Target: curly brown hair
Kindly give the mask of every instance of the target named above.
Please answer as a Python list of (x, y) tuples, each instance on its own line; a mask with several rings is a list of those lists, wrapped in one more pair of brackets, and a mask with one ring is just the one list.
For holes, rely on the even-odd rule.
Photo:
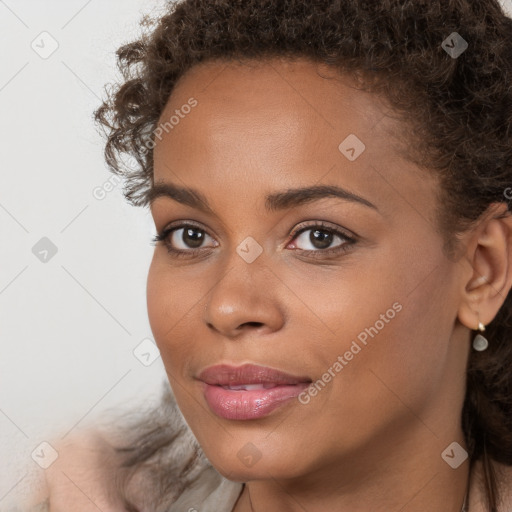
[[(512, 183), (512, 19), (506, 16), (498, 0), (184, 0), (176, 3), (168, 1), (163, 15), (143, 18), (141, 38), (117, 49), (118, 65), (124, 80), (108, 91), (107, 98), (95, 113), (95, 119), (107, 135), (105, 157), (111, 171), (123, 177), (125, 182), (124, 195), (135, 206), (148, 205), (148, 192), (153, 182), (153, 152), (155, 132), (161, 114), (178, 80), (193, 66), (204, 61), (262, 59), (274, 57), (306, 58), (358, 77), (362, 88), (383, 96), (409, 127), (410, 160), (440, 177), (438, 221), (448, 255), (452, 253), (459, 233), (472, 226), (489, 205), (495, 201), (507, 203), (507, 215), (511, 210), (505, 192)], [(512, 466), (512, 297), (510, 293), (486, 332), (491, 342), (486, 352), (471, 352), (467, 370), (467, 388), (461, 420), (471, 462), (482, 458), (489, 511), (497, 510), (499, 491), (492, 460)], [(468, 49), (456, 58), (443, 48), (442, 43), (456, 31), (468, 44)], [(129, 460), (132, 467), (141, 462), (142, 455)], [(126, 155), (136, 162), (135, 166), (126, 164)]]

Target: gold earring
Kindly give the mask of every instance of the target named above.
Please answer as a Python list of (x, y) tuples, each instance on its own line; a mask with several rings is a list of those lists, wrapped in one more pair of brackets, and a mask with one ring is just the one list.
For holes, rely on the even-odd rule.
[[(473, 346), (474, 350), (481, 352), (487, 349), (489, 345), (488, 340), (481, 334), (479, 333), (474, 337), (473, 342)], [(485, 331), (485, 326), (479, 320), (478, 325), (478, 329), (481, 333)]]

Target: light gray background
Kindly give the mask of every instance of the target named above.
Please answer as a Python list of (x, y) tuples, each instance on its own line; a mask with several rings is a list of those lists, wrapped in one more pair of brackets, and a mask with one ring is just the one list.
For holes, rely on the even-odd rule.
[[(120, 185), (99, 201), (92, 192), (111, 178), (103, 159), (103, 141), (92, 121), (92, 111), (100, 105), (105, 83), (116, 80), (115, 49), (137, 36), (140, 15), (164, 4), (155, 0), (30, 1), (0, 0), (0, 145), (0, 511), (24, 483), (9, 493), (33, 464), (31, 453), (43, 441), (75, 431), (94, 421), (95, 416), (109, 407), (134, 408), (157, 398), (166, 377), (160, 357), (147, 367), (132, 354), (141, 341), (152, 336), (147, 318), (145, 293), (146, 277), (153, 249), (150, 243), (154, 230), (148, 210), (131, 207), (123, 198)], [(44, 264), (31, 251), (40, 238), (48, 237), (59, 251)], [(60, 46), (49, 58), (43, 59), (30, 47), (33, 40), (49, 49), (49, 41), (41, 42), (40, 32), (48, 31)]]
[[(31, 453), (44, 441), (73, 432), (95, 422), (96, 416), (112, 407), (123, 409), (140, 407), (156, 401), (166, 377), (159, 357), (147, 367), (133, 353), (142, 340), (152, 337), (147, 318), (145, 292), (147, 272), (153, 249), (150, 243), (154, 230), (148, 210), (128, 206), (118, 186), (99, 201), (92, 192), (112, 178), (103, 161), (103, 143), (90, 117), (103, 96), (103, 85), (118, 78), (114, 53), (120, 44), (136, 38), (141, 13), (159, 13), (163, 0), (0, 0), (0, 235), (0, 502), (0, 511), (7, 509), (33, 463)], [(57, 254), (42, 263), (31, 250), (45, 236), (57, 247)], [(42, 51), (50, 48), (51, 41), (40, 34), (46, 30), (60, 47), (45, 60), (31, 48), (32, 40)], [(512, 13), (512, 0), (502, 3)]]

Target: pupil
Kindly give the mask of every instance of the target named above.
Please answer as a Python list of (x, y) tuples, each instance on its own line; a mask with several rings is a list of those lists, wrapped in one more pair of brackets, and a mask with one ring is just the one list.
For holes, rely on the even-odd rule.
[[(318, 230), (316, 230), (311, 232), (310, 239), (311, 242), (314, 246), (321, 249), (326, 248), (332, 243), (333, 234), (325, 232)], [(318, 247), (318, 243), (320, 246)]]
[(200, 247), (204, 236), (200, 231), (194, 228), (189, 228), (184, 230), (183, 237), (183, 241), (189, 246), (193, 248)]

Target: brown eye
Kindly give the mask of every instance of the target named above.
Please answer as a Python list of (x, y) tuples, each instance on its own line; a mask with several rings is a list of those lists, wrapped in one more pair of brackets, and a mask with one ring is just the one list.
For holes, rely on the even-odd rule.
[(319, 258), (324, 257), (337, 255), (346, 251), (357, 242), (355, 238), (340, 230), (317, 221), (316, 223), (298, 230), (294, 233), (292, 241), (292, 248), (304, 254)]
[(165, 237), (167, 246), (178, 251), (182, 251), (187, 252), (187, 248), (192, 250), (202, 248), (205, 241), (212, 240), (214, 239), (202, 229), (195, 226), (183, 226), (170, 229)]
[(294, 239), (295, 240), (294, 245), (302, 244), (302, 247), (298, 246), (299, 249), (308, 251), (311, 250), (323, 250), (330, 249), (333, 243), (336, 239), (341, 240), (341, 243), (337, 243), (334, 247), (342, 245), (343, 241), (351, 240), (347, 237), (343, 236), (344, 235), (324, 228), (320, 229), (308, 228), (301, 231)]
[[(197, 252), (207, 247), (203, 245), (206, 240), (213, 239), (206, 231), (194, 225), (186, 224), (167, 228), (153, 238), (153, 242), (163, 242), (167, 248), (168, 252), (172, 255), (177, 256), (192, 256)], [(214, 242), (213, 247), (219, 244)]]
[(191, 227), (188, 227), (176, 229), (171, 232), (171, 241), (174, 246), (181, 250), (185, 250), (188, 248), (193, 248), (191, 249), (199, 248), (205, 239), (206, 233), (198, 228), (189, 226)]

